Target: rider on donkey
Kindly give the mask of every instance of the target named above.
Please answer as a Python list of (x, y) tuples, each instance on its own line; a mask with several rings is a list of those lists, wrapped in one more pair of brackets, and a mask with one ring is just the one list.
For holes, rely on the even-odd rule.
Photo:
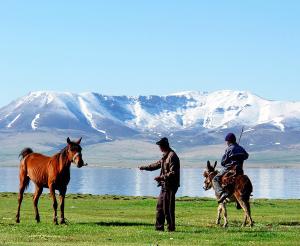
[(233, 133), (229, 133), (225, 138), (228, 147), (225, 151), (225, 153), (222, 158), (221, 164), (223, 167), (221, 171), (213, 178), (213, 186), (214, 184), (216, 194), (219, 198), (218, 203), (222, 203), (226, 198), (230, 196), (230, 194), (222, 188), (221, 181), (222, 176), (235, 166), (236, 166), (237, 170), (242, 170), (243, 168), (243, 164), (244, 160), (248, 159), (249, 155), (245, 150), (244, 148), (239, 145), (236, 141), (236, 137)]

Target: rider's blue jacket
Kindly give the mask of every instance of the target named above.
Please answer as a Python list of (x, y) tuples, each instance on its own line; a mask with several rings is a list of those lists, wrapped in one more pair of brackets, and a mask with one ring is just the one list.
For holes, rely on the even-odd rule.
[(249, 155), (245, 150), (245, 149), (236, 143), (234, 144), (230, 144), (226, 150), (225, 149), (225, 153), (222, 158), (221, 165), (226, 168), (230, 168), (233, 165), (238, 165), (239, 167), (243, 167), (243, 164), (244, 160), (248, 159)]

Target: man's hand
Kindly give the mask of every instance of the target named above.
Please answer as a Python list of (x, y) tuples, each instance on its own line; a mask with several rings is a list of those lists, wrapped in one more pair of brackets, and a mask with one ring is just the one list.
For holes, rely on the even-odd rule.
[(160, 182), (164, 180), (164, 177), (162, 176), (158, 176), (154, 178), (155, 181)]

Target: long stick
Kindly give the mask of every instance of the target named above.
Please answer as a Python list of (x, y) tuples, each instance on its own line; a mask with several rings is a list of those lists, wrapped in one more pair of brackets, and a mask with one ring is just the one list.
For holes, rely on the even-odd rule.
[(240, 143), (242, 135), (243, 135), (244, 131), (244, 127), (243, 126), (239, 137), (238, 144)]

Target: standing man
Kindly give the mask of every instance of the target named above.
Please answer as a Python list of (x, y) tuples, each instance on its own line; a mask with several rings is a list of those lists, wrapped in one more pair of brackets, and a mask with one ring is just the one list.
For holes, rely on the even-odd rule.
[(230, 194), (229, 194), (225, 191), (223, 189), (221, 185), (221, 179), (223, 175), (231, 169), (234, 165), (236, 166), (238, 170), (243, 170), (243, 164), (246, 159), (248, 159), (249, 155), (245, 150), (244, 148), (239, 145), (236, 141), (236, 137), (233, 133), (229, 133), (225, 138), (228, 147), (225, 151), (225, 153), (222, 158), (221, 164), (223, 168), (222, 169), (213, 179), (213, 183), (215, 190), (216, 194), (219, 198), (218, 203), (222, 203)]
[(163, 158), (155, 163), (145, 166), (141, 166), (139, 170), (155, 171), (153, 170), (161, 169), (159, 176), (155, 177), (155, 179), (158, 183), (158, 186), (161, 186), (161, 191), (158, 200), (157, 205), (156, 222), (155, 226), (157, 231), (164, 231), (164, 227), (165, 219), (167, 220), (168, 227), (168, 231), (175, 231), (175, 195), (180, 185), (180, 161), (176, 153), (171, 149), (167, 138), (165, 137), (156, 143), (160, 149), (163, 154)]

